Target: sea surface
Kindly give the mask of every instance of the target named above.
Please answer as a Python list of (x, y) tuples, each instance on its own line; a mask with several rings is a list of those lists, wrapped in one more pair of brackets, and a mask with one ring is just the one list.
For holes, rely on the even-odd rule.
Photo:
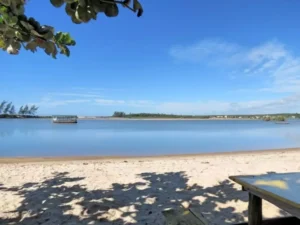
[(7, 157), (24, 156), (28, 157), (37, 156), (92, 156), (96, 155), (111, 156), (121, 155), (124, 156), (132, 156), (176, 154), (204, 153), (217, 152), (289, 148), (300, 147), (300, 120), (291, 120), (289, 124), (276, 124), (272, 122), (241, 120), (225, 120), (221, 121), (211, 120), (195, 120), (177, 121), (165, 120), (161, 121), (137, 120), (79, 120), (77, 124), (53, 124), (50, 119), (0, 119), (0, 157)]

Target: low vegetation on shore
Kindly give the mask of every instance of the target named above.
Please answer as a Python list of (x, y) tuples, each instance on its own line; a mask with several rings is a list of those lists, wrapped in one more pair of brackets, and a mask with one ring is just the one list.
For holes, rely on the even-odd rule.
[(268, 122), (269, 121), (273, 121), (282, 122), (286, 121), (287, 118), (284, 116), (280, 115), (278, 116), (267, 116), (263, 118), (263, 120)]
[(115, 111), (112, 117), (117, 118), (130, 118), (157, 118), (184, 119), (251, 119), (255, 120), (274, 121), (284, 121), (287, 119), (300, 119), (300, 114), (297, 113), (293, 114), (276, 114), (268, 115), (264, 114), (254, 115), (182, 115), (168, 114), (146, 113), (133, 113), (127, 114), (124, 112)]
[(11, 102), (6, 101), (2, 101), (0, 104), (0, 118), (30, 118), (34, 117), (35, 118), (39, 116), (36, 116), (36, 115), (38, 108), (38, 107), (34, 105), (30, 106), (26, 105), (20, 107), (18, 111), (16, 111), (16, 109), (13, 103)]

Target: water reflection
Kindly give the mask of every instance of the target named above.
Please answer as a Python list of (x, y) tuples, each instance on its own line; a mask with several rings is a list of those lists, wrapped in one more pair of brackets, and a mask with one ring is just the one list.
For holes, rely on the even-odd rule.
[(0, 137), (12, 136), (14, 134), (14, 130), (7, 130), (9, 131), (1, 130), (0, 128)]
[(299, 146), (300, 144), (300, 132), (298, 129), (297, 131), (291, 132), (287, 132), (285, 135), (286, 138), (298, 144)]
[(300, 147), (300, 123), (296, 122), (292, 122), (288, 125), (280, 125), (258, 121), (81, 121), (77, 124), (52, 124), (50, 120), (0, 120), (0, 156), (44, 156), (77, 155), (142, 155), (173, 154), (228, 151), (245, 150)]
[(26, 136), (34, 136), (38, 131), (33, 128), (29, 129), (22, 129), (15, 127), (5, 126), (7, 127), (0, 127), (0, 138), (11, 136), (23, 135)]

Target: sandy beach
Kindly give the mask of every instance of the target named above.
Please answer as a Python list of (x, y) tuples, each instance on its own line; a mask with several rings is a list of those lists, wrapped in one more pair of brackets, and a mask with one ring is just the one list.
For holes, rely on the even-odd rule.
[[(41, 159), (37, 160), (7, 159), (0, 159), (0, 225), (19, 224), (29, 225), (40, 224), (73, 224), (136, 224), (145, 225), (155, 224), (160, 225), (165, 223), (161, 211), (166, 208), (191, 205), (200, 209), (212, 223), (219, 225), (247, 221), (247, 208), (248, 196), (246, 192), (242, 192), (240, 186), (228, 180), (228, 176), (233, 175), (256, 174), (271, 172), (300, 172), (300, 149), (284, 150), (272, 151), (202, 155), (154, 157), (150, 158), (143, 157), (127, 158), (85, 158), (74, 160), (69, 159), (53, 160)], [(268, 203), (263, 202), (264, 218), (287, 215), (286, 213)]]

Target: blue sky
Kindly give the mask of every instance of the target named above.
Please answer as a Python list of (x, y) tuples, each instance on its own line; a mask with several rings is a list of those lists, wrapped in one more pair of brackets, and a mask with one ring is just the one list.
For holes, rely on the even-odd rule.
[(178, 0), (171, 1), (151, 1), (141, 0), (145, 10), (144, 15), (140, 18), (122, 7), (117, 18), (107, 18), (103, 15), (99, 15), (98, 20), (86, 24), (76, 25), (71, 23), (63, 8), (57, 9), (51, 6), (49, 1), (30, 0), (26, 8), (26, 13), (36, 18), (43, 24), (53, 25), (58, 30), (70, 32), (77, 42), (77, 46), (71, 49), (71, 58), (60, 56), (55, 61), (40, 51), (34, 54), (24, 51), (17, 56), (11, 56), (4, 52), (0, 52), (1, 65), (0, 100), (13, 101), (17, 107), (23, 104), (36, 104), (40, 107), (39, 114), (46, 114), (111, 115), (114, 111), (137, 112), (151, 112), (185, 114), (221, 114), (254, 113), (300, 112), (300, 37), (299, 14), (300, 2), (296, 0), (287, 1), (279, 0), (232, 0), (188, 1), (188, 4)]

